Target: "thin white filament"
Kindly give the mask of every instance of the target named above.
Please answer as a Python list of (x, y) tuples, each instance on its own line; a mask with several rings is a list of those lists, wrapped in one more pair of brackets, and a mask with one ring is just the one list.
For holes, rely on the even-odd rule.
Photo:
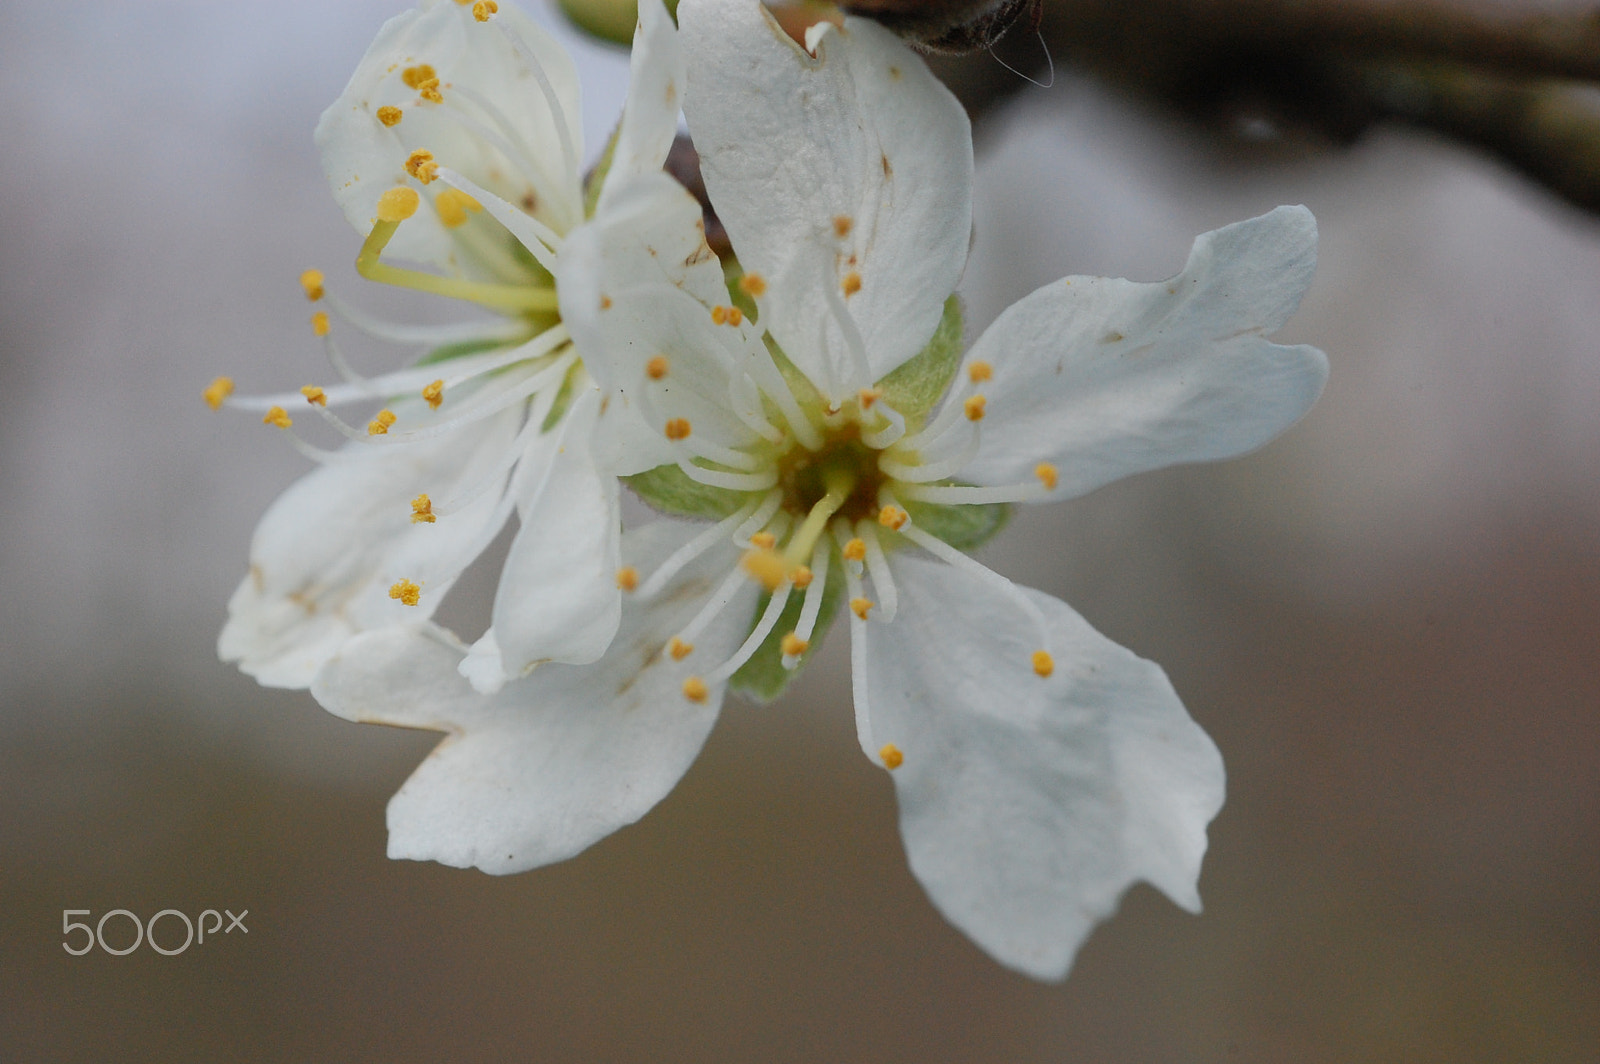
[(751, 658), (772, 632), (786, 605), (793, 585), (785, 581), (772, 595), (759, 621), (746, 640), (731, 658), (705, 676), (703, 681), (710, 685), (721, 684)]
[(755, 511), (762, 500), (752, 499), (738, 510), (695, 535), (690, 541), (677, 549), (641, 584), (637, 591), (637, 597), (642, 601), (646, 601), (659, 594), (680, 571), (718, 543), (723, 541)]
[(857, 533), (864, 542), (866, 550), (866, 569), (871, 578), (874, 590), (878, 597), (876, 620), (885, 623), (892, 622), (897, 614), (898, 600), (897, 589), (889, 568), (888, 562), (875, 528), (870, 520), (862, 520), (857, 526)]

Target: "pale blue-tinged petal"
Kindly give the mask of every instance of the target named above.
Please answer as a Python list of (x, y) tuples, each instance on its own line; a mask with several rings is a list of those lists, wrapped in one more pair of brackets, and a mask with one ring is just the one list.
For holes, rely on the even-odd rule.
[[(388, 811), (390, 857), (434, 861), (499, 874), (521, 871), (571, 857), (613, 831), (640, 818), (670, 791), (694, 759), (714, 722), (725, 690), (716, 684), (702, 702), (690, 701), (681, 691), (686, 678), (731, 654), (747, 632), (755, 598), (754, 584), (696, 639), (696, 652), (680, 662), (661, 652), (665, 643), (694, 613), (737, 557), (731, 548), (711, 552), (686, 568), (659, 597), (646, 604), (629, 603), (612, 650), (592, 666), (545, 665), (489, 697), (478, 693), (456, 671), (466, 649), (438, 628), (387, 629), (354, 639), (319, 675), (312, 692), (329, 711), (351, 720), (442, 730), (449, 733), (391, 800)], [(648, 572), (698, 529), (692, 526), (658, 522), (624, 536), (624, 560)]]
[(1123, 892), (1137, 880), (1150, 881), (1186, 910), (1200, 910), (1197, 882), (1209, 823), (1223, 802), (1224, 772), (1217, 749), (1187, 713), (1160, 668), (1102, 637), (1064, 603), (1040, 592), (1016, 588), (1043, 614), (1055, 671), (1046, 679), (1035, 674), (1032, 657), (1042, 641), (1038, 626), (998, 579), (899, 552), (891, 558), (900, 598), (894, 621), (863, 626), (872, 743), (897, 745), (905, 761), (891, 774), (900, 800), (901, 828), (912, 870), (943, 914), (1000, 962), (1037, 978), (1062, 979), (1092, 927), (1113, 912)]
[[(815, 58), (790, 39), (757, 0), (684, 0), (677, 13), (688, 70), (684, 109), (710, 196), (744, 268), (767, 280), (762, 320), (789, 356), (819, 387), (837, 397), (873, 382), (921, 350), (940, 322), (943, 305), (963, 272), (970, 235), (972, 155), (969, 124), (960, 105), (897, 38), (871, 21), (854, 19), (820, 31)], [(860, 287), (844, 301), (864, 340), (870, 379), (862, 382), (832, 300), (853, 273)]]
[(1069, 277), (1032, 293), (1005, 311), (974, 345), (966, 360), (990, 363), (994, 378), (979, 389), (988, 399), (980, 449), (957, 479), (977, 484), (1004, 484), (1031, 480), (1038, 462), (1055, 464), (1060, 486), (1046, 498), (1072, 497), (1126, 475), (1168, 465), (1228, 458), (1260, 447), (1298, 420), (1317, 399), (1328, 373), (1326, 356), (1312, 347), (1276, 345), (1265, 338), (1284, 324), (1308, 287), (1316, 264), (1316, 221), (1304, 207), (1281, 207), (1265, 215), (1199, 236), (1183, 272), (1166, 282), (1144, 283), (1089, 277)]

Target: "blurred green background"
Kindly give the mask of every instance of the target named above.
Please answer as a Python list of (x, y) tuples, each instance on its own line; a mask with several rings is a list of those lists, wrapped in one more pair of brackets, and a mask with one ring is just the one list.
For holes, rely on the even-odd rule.
[[(348, 298), (413, 319), (450, 309), (408, 306), (353, 280), (355, 237), (326, 194), (309, 131), (395, 3), (85, 3), (0, 7), (0, 250), (0, 1058), (22, 1061), (345, 1060), (1372, 1062), (1591, 1062), (1600, 1058), (1600, 231), (1600, 224), (1485, 161), (1416, 134), (1381, 130), (1337, 153), (1271, 136), (1217, 143), (1065, 73), (1053, 89), (1025, 91), (981, 125), (975, 251), (964, 285), (972, 334), (1025, 291), (1071, 271), (1156, 279), (1178, 270), (1193, 234), (1286, 202), (1307, 202), (1322, 222), (1323, 260), (1311, 297), (1281, 338), (1325, 347), (1334, 373), (1320, 406), (1282, 441), (1238, 463), (1164, 471), (1020, 517), (984, 558), (1006, 575), (1064, 597), (1111, 637), (1160, 663), (1225, 754), (1231, 782), (1200, 883), (1207, 912), (1191, 918), (1142, 885), (1091, 939), (1064, 985), (1038, 985), (997, 967), (938, 917), (905, 867), (889, 782), (855, 748), (841, 639), (776, 706), (730, 703), (700, 762), (656, 812), (569, 863), (505, 879), (384, 858), (383, 805), (434, 739), (335, 721), (304, 694), (267, 691), (215, 661), (213, 645), (256, 518), (305, 465), (252, 418), (207, 412), (198, 390), (223, 371), (248, 392), (293, 386), (321, 373), (297, 273), (316, 264)], [(248, 909), (247, 927), (174, 956), (63, 952), (61, 910)], [(615, 118), (626, 69), (618, 53), (584, 51), (592, 147)], [(479, 571), (454, 592), (445, 619), (479, 626), (493, 577)]]

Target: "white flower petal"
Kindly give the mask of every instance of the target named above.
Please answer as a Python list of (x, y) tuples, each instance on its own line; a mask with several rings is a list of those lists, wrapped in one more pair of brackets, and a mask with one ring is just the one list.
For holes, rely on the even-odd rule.
[[(683, 697), (682, 683), (709, 659), (731, 655), (747, 630), (756, 595), (750, 589), (698, 638), (696, 654), (680, 662), (661, 652), (665, 642), (695, 611), (734, 558), (731, 548), (697, 560), (648, 606), (627, 608), (613, 650), (593, 666), (546, 665), (488, 698), (475, 692), (456, 670), (465, 650), (439, 629), (390, 629), (354, 639), (319, 675), (312, 692), (327, 709), (350, 720), (446, 730), (450, 733), (389, 803), (390, 857), (431, 860), (501, 875), (569, 858), (611, 832), (638, 819), (670, 791), (697, 754), (716, 717), (725, 690), (718, 685), (698, 704)], [(624, 558), (644, 569), (660, 563), (697, 528), (659, 521), (624, 538)]]
[[(437, 503), (490, 477), (517, 433), (517, 412), (509, 411), (437, 438), (409, 444), (350, 445), (345, 453), (356, 457), (324, 465), (301, 478), (273, 503), (257, 528), (250, 550), (250, 572), (229, 602), (229, 618), (219, 638), (219, 655), (269, 687), (304, 687), (343, 640), (360, 631), (430, 615), (463, 569), (489, 544), (508, 514), (501, 504), (503, 481), (458, 510), (431, 523), (412, 523), (411, 499), (426, 492)], [(404, 578), (422, 586), (420, 604), (410, 608), (388, 597), (388, 588)], [(403, 426), (417, 409), (397, 405)]]
[(1327, 358), (1313, 347), (1276, 345), (1264, 339), (1287, 321), (1310, 282), (1315, 264), (1316, 222), (1304, 207), (1281, 207), (1263, 216), (1199, 236), (1184, 271), (1170, 281), (1148, 284), (1075, 276), (1041, 288), (1006, 310), (971, 349), (967, 362), (990, 362), (995, 378), (980, 388), (988, 400), (979, 453), (957, 478), (977, 484), (1003, 484), (1030, 480), (1039, 461), (1055, 464), (1061, 485), (1049, 498), (1073, 497), (1125, 475), (1169, 465), (1231, 457), (1261, 446), (1299, 419), (1315, 401), (1327, 376)]
[(620, 554), (619, 488), (615, 477), (597, 465), (591, 442), (598, 413), (599, 393), (591, 389), (575, 399), (561, 426), (536, 438), (519, 466), (519, 512), (522, 523), (505, 562), (495, 599), (492, 623), (506, 675), (514, 678), (541, 661), (558, 661), (582, 664), (597, 660), (616, 634), (622, 599), (616, 583)]
[(971, 227), (972, 154), (968, 121), (960, 105), (897, 38), (871, 21), (848, 19), (844, 28), (822, 30), (815, 59), (788, 38), (757, 0), (684, 0), (678, 14), (688, 67), (685, 111), (709, 193), (744, 267), (768, 281), (762, 321), (799, 368), (836, 397), (863, 385), (825, 290), (855, 273), (861, 286), (846, 302), (863, 338), (872, 381), (919, 352), (933, 333), (964, 266)]
[[(534, 203), (533, 215), (560, 231), (581, 220), (582, 209), (576, 171), (566, 169), (562, 147), (563, 134), (581, 161), (581, 119), (576, 71), (569, 56), (543, 28), (508, 0), (490, 23), (476, 22), (469, 7), (443, 2), (391, 18), (382, 28), (340, 97), (323, 114), (314, 135), (333, 194), (355, 229), (364, 235), (372, 228), (378, 197), (396, 185), (420, 186), (404, 172), (404, 162), (414, 149), (429, 149), (437, 160), (518, 207)], [(399, 227), (385, 254), (433, 264), (444, 270), (471, 268), (461, 257), (463, 245), (425, 208)], [(438, 76), (444, 103), (426, 102), (404, 82), (405, 72), (426, 63)], [(560, 114), (553, 114), (538, 80), (501, 30), (508, 29), (525, 42), (551, 85)], [(401, 109), (399, 124), (385, 127), (376, 114), (385, 105)], [(499, 147), (461, 122), (462, 117), (493, 131), (505, 147)], [(426, 201), (447, 186), (436, 181), (420, 188)], [(499, 114), (489, 114), (466, 93), (490, 102)]]
[(941, 912), (1000, 962), (1039, 978), (1062, 979), (1091, 927), (1114, 911), (1121, 895), (1135, 880), (1148, 880), (1187, 910), (1199, 911), (1197, 880), (1206, 844), (1205, 828), (1223, 803), (1224, 776), (1220, 756), (1208, 737), (1189, 717), (1160, 668), (1104, 638), (1061, 601), (1035, 591), (1022, 590), (1047, 619), (1055, 672), (1042, 679), (1032, 669), (1031, 656), (1039, 647), (1039, 630), (1013, 598), (977, 573), (898, 553), (892, 558), (901, 601), (895, 621), (864, 625), (872, 741), (899, 746), (905, 762), (891, 774), (900, 799), (901, 827), (911, 866)]
[(660, 172), (676, 135), (684, 80), (684, 62), (675, 27), (661, 0), (641, 0), (630, 60), (629, 89), (610, 166), (596, 211), (603, 212), (615, 189), (629, 178)]

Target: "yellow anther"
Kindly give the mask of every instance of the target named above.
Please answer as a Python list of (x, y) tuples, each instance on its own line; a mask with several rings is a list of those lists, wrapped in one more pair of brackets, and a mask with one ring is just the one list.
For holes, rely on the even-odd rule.
[(694, 651), (694, 645), (683, 641), (677, 637), (673, 637), (668, 644), (668, 651), (674, 660), (681, 660)]
[(203, 390), (202, 395), (208, 406), (214, 410), (220, 409), (226, 400), (235, 390), (235, 384), (231, 377), (220, 376), (215, 379)]
[(272, 406), (263, 418), (263, 424), (272, 425), (281, 429), (288, 429), (292, 424), (292, 420), (282, 406)]
[(863, 621), (867, 620), (868, 612), (874, 607), (873, 601), (860, 597), (850, 599), (850, 607), (857, 617)]
[(600, 301), (600, 310), (608, 310), (612, 305), (612, 301), (610, 297), (602, 294)]
[(307, 269), (300, 276), (300, 282), (308, 299), (314, 302), (324, 298), (324, 274), (318, 269)]
[(763, 276), (754, 272), (743, 275), (739, 282), (740, 290), (753, 297), (761, 297), (768, 287)]
[(1034, 473), (1047, 489), (1054, 490), (1057, 486), (1059, 478), (1057, 468), (1052, 464), (1045, 461), (1036, 466)]
[(682, 693), (689, 700), (697, 703), (705, 701), (708, 696), (708, 689), (703, 680), (698, 677), (692, 676), (685, 680), (682, 686)]
[(755, 548), (745, 553), (741, 560), (741, 566), (745, 572), (771, 592), (781, 586), (787, 576), (787, 568), (783, 557), (769, 548)]
[(382, 106), (377, 109), (376, 115), (379, 121), (386, 127), (392, 127), (400, 123), (404, 114), (400, 108), (393, 106)]
[(634, 566), (624, 566), (616, 572), (616, 584), (619, 589), (626, 592), (631, 592), (637, 588), (639, 581), (639, 572)]
[(798, 637), (796, 633), (792, 631), (782, 637), (779, 645), (783, 655), (791, 657), (797, 657), (805, 653), (809, 648), (809, 642)]
[(738, 307), (729, 307), (727, 314), (728, 325), (737, 326), (741, 324), (743, 320), (743, 313)]
[(328, 405), (325, 391), (321, 387), (313, 385), (302, 386), (300, 390), (309, 404), (324, 406)]
[(311, 316), (310, 323), (315, 335), (319, 337), (326, 337), (331, 330), (331, 323), (328, 313), (321, 311), (317, 311)]
[(404, 69), (401, 75), (402, 81), (409, 88), (416, 89), (429, 80), (436, 80), (436, 73), (433, 67), (426, 63)]
[(982, 420), (985, 415), (986, 400), (982, 394), (968, 397), (962, 405), (966, 416), (969, 420), (974, 422)]
[(384, 222), (397, 223), (411, 217), (416, 211), (420, 203), (420, 194), (414, 189), (403, 186), (398, 186), (383, 193), (377, 201), (376, 210), (378, 220)]
[(431, 183), (437, 176), (438, 165), (432, 152), (426, 149), (419, 148), (410, 153), (404, 164), (405, 171), (423, 184)]
[(428, 102), (441, 103), (443, 98), (439, 90), (440, 80), (436, 77), (422, 81), (417, 87), (419, 96)]
[(859, 406), (863, 411), (868, 410), (884, 395), (882, 388), (862, 388), (858, 393)]
[(482, 206), (474, 197), (454, 188), (441, 191), (434, 200), (434, 206), (442, 224), (448, 228), (454, 228), (465, 224), (468, 219), (468, 213), (478, 213), (483, 210)]
[(669, 368), (669, 360), (663, 355), (656, 355), (646, 363), (646, 373), (652, 380), (660, 380), (667, 375)]
[(851, 296), (860, 291), (862, 284), (862, 280), (860, 274), (855, 271), (850, 271), (844, 277), (841, 282), (841, 287), (846, 297)]
[(760, 532), (750, 536), (750, 541), (751, 545), (757, 548), (768, 550), (772, 549), (776, 544), (776, 536), (770, 532)]
[(813, 582), (814, 575), (810, 567), (802, 565), (791, 572), (790, 579), (794, 587), (798, 589), (805, 589)]
[(713, 307), (710, 312), (713, 324), (718, 325), (726, 324), (736, 326), (740, 325), (743, 320), (743, 312), (736, 307), (719, 305)]
[(849, 540), (843, 548), (843, 555), (846, 560), (859, 562), (864, 560), (866, 556), (866, 547), (863, 539), (857, 537)]
[(431, 409), (437, 410), (444, 400), (444, 381), (440, 379), (432, 382), (423, 388), (421, 394)]
[(432, 511), (431, 498), (425, 493), (415, 498), (411, 503), (412, 510), (411, 523), (436, 523), (436, 516)]
[(386, 409), (380, 411), (368, 425), (367, 430), (370, 435), (382, 435), (387, 433), (389, 427), (396, 423), (397, 417), (390, 411)]
[(969, 380), (976, 384), (992, 379), (993, 375), (992, 365), (982, 360), (970, 364), (968, 368)]
[(493, 0), (477, 0), (472, 7), (473, 17), (480, 22), (486, 22), (494, 14), (498, 12), (498, 4)]
[(833, 223), (833, 229), (836, 236), (841, 239), (847, 236), (851, 231), (853, 227), (853, 219), (844, 215), (834, 216)]
[(1054, 669), (1053, 657), (1046, 651), (1042, 649), (1034, 652), (1031, 659), (1034, 672), (1042, 678), (1047, 678), (1053, 673)]
[(885, 767), (891, 771), (900, 767), (904, 760), (904, 756), (901, 750), (893, 743), (887, 743), (880, 749), (879, 755)]
[(682, 418), (674, 418), (667, 421), (664, 428), (665, 436), (670, 440), (678, 441), (687, 438), (691, 434), (692, 428), (688, 419)]
[(415, 606), (419, 603), (421, 586), (406, 579), (402, 579), (391, 586), (388, 592), (390, 598), (398, 601), (407, 606)]
[(888, 504), (879, 511), (878, 520), (883, 527), (897, 531), (905, 525), (909, 517), (905, 510)]

